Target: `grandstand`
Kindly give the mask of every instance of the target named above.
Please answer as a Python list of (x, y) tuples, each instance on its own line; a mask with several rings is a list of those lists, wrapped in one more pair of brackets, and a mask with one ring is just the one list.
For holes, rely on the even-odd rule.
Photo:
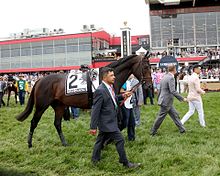
[(49, 35), (44, 36), (38, 34), (37, 36), (32, 34), (32, 37), (23, 35), (22, 37), (5, 40), (0, 42), (0, 73), (21, 72), (51, 71), (60, 70), (69, 70), (74, 68), (78, 68), (80, 65), (85, 64), (92, 65), (92, 54), (93, 52), (107, 48), (109, 48), (109, 42), (110, 36), (107, 32), (103, 31), (96, 31), (94, 32), (90, 32), (75, 34), (56, 34), (51, 36)]
[(151, 35), (151, 47), (154, 52), (159, 54), (165, 51), (174, 55), (180, 58), (189, 58), (190, 62), (192, 57), (200, 57), (205, 59), (198, 60), (202, 63), (205, 63), (205, 61), (215, 60), (219, 60), (219, 56), (220, 52), (219, 48), (220, 38), (220, 0), (210, 0), (206, 1), (202, 0), (146, 0), (146, 3), (149, 4), (150, 13)]
[[(94, 68), (100, 67), (104, 66), (120, 57), (121, 54), (120, 37), (112, 36), (102, 29), (103, 28), (96, 29), (94, 25), (87, 25), (83, 25), (82, 33), (74, 34), (64, 34), (63, 29), (59, 29), (51, 31), (47, 28), (37, 29), (36, 30), (26, 29), (19, 33), (15, 33), (11, 34), (11, 38), (0, 40), (0, 73), (32, 72), (47, 71), (70, 70), (79, 68), (81, 65), (86, 64)], [(149, 35), (136, 35), (131, 37), (132, 53), (143, 47), (148, 50), (150, 45), (149, 39)]]

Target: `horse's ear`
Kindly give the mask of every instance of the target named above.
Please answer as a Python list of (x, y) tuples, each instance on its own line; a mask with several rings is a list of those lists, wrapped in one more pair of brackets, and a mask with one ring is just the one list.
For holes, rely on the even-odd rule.
[(144, 57), (145, 59), (149, 59), (151, 55), (151, 53), (149, 51), (148, 49)]

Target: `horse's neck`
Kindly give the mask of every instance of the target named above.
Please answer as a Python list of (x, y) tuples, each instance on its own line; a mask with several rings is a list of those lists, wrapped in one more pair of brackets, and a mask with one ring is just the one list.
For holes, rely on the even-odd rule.
[(130, 75), (131, 74), (130, 71), (131, 73), (130, 69), (127, 69), (123, 70), (119, 70), (117, 71), (116, 69), (116, 81), (114, 87), (115, 85), (115, 89), (116, 93), (119, 93), (120, 89), (122, 86), (126, 81)]
[(114, 85), (116, 92), (117, 93), (119, 93), (120, 89), (124, 83), (125, 83), (128, 78), (132, 73), (133, 70), (134, 72), (134, 68), (135, 64), (138, 64), (140, 59), (139, 58), (138, 56), (135, 56), (131, 58), (125, 61), (125, 62), (118, 66), (114, 68), (115, 70), (116, 81)]

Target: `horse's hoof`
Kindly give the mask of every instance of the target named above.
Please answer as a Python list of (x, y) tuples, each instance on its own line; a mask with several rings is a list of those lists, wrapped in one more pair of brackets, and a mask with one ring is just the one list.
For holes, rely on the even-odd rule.
[(28, 144), (28, 147), (29, 149), (32, 148), (32, 144)]
[(62, 144), (64, 147), (67, 147), (68, 145), (69, 144), (66, 143)]

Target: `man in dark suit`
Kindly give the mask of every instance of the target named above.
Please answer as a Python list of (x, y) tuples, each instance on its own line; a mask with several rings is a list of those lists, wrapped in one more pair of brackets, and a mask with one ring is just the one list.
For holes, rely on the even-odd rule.
[(2, 76), (0, 76), (0, 107), (1, 109), (1, 104), (5, 105), (4, 100), (3, 102), (3, 97), (6, 86), (6, 85), (5, 81), (4, 81)]
[(117, 118), (117, 111), (118, 103), (117, 105), (118, 100), (131, 96), (132, 92), (126, 92), (123, 94), (115, 97), (114, 91), (112, 87), (115, 80), (114, 71), (112, 68), (104, 67), (101, 74), (102, 78), (102, 82), (94, 93), (94, 97), (92, 109), (90, 129), (90, 134), (96, 135), (97, 129), (98, 126), (99, 131), (93, 151), (92, 157), (92, 161), (94, 164), (101, 160), (101, 150), (106, 139), (111, 139), (115, 141), (117, 151), (119, 155), (119, 162), (128, 168), (135, 168), (140, 166), (140, 163), (132, 163), (128, 161), (125, 151), (124, 146), (124, 139), (118, 127)]
[(173, 104), (173, 100), (175, 96), (179, 101), (187, 101), (185, 97), (184, 99), (175, 89), (175, 81), (174, 76), (176, 72), (176, 68), (175, 65), (169, 65), (168, 68), (168, 73), (164, 75), (160, 83), (160, 88), (158, 96), (158, 105), (160, 106), (160, 110), (151, 130), (151, 135), (155, 135), (156, 134), (158, 129), (168, 113), (175, 124), (179, 129), (180, 133), (184, 133), (185, 132), (185, 128), (184, 127), (179, 119), (179, 117), (178, 113), (174, 107)]

